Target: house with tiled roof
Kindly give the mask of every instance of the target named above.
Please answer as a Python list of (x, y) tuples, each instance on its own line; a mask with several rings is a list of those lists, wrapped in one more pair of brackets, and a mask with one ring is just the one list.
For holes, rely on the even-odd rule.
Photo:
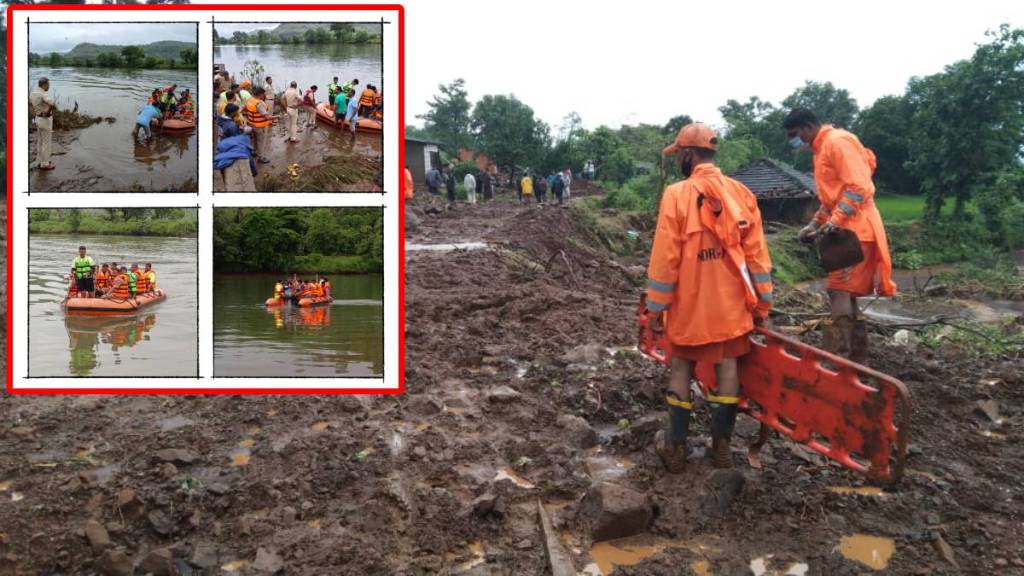
[(811, 219), (819, 204), (817, 197), (815, 181), (812, 175), (799, 171), (785, 163), (769, 158), (762, 158), (729, 175), (743, 184), (756, 195), (763, 220), (784, 222), (795, 224), (804, 224)]

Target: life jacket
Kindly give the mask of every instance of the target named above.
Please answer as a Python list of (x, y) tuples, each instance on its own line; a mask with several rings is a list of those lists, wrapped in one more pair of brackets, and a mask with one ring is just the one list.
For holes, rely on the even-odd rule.
[(92, 263), (88, 256), (84, 258), (76, 257), (73, 263), (75, 270), (75, 276), (78, 278), (86, 278), (92, 276)]
[(76, 280), (77, 280), (75, 273), (70, 273), (69, 278), (72, 282), (69, 289), (69, 297), (75, 297), (77, 294), (77, 284)]
[(279, 298), (283, 291), (283, 285), (280, 283), (276, 283), (274, 289), (274, 296), (278, 298)]
[(145, 275), (140, 273), (141, 274), (136, 275), (136, 289), (137, 293), (141, 293), (148, 292), (149, 290), (148, 280)]
[(109, 287), (109, 275), (101, 272), (97, 272), (95, 276), (95, 287), (100, 289)]
[(328, 86), (328, 94), (330, 95), (334, 95), (338, 93), (340, 88), (336, 83), (332, 82), (329, 82), (327, 88)]
[(175, 103), (176, 105), (176, 100), (172, 93), (166, 90), (161, 96), (160, 102), (166, 105), (166, 104)]
[(127, 275), (128, 286), (129, 290), (133, 295), (137, 293), (137, 277), (133, 272), (128, 272)]
[(359, 103), (360, 106), (365, 106), (370, 107), (373, 105), (375, 92), (369, 89), (365, 89), (362, 93)]
[(129, 283), (128, 278), (126, 274), (119, 274), (116, 278), (121, 282), (115, 289), (113, 295), (115, 298), (124, 300), (130, 298)]
[(373, 105), (376, 107), (382, 106), (383, 98), (381, 93), (380, 92), (376, 92), (373, 99)]
[(307, 90), (303, 96), (303, 104), (307, 106), (315, 106), (315, 94), (311, 90)]
[(144, 273), (147, 278), (150, 290), (154, 291), (157, 289), (156, 278), (156, 274), (155, 270), (151, 269), (149, 271)]
[(323, 287), (318, 284), (314, 286), (314, 296), (318, 297), (322, 297), (324, 296)]
[(260, 128), (268, 126), (271, 124), (271, 120), (265, 115), (258, 111), (259, 100), (255, 98), (251, 98), (245, 103), (244, 111), (248, 124), (255, 128)]

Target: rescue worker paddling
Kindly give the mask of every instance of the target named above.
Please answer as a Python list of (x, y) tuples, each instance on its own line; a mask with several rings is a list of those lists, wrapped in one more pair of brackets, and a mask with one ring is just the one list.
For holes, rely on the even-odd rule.
[(666, 401), (669, 413), (668, 429), (656, 435), (655, 450), (671, 473), (685, 469), (691, 410), (690, 382), (697, 361), (716, 365), (717, 394), (707, 397), (712, 419), (712, 456), (715, 467), (732, 468), (730, 445), (740, 392), (736, 359), (750, 351), (749, 335), (757, 324), (767, 320), (772, 300), (771, 262), (755, 197), (744, 185), (726, 176), (712, 163), (719, 144), (713, 129), (696, 122), (682, 127), (674, 143), (663, 150), (664, 155), (677, 155), (685, 180), (666, 187), (661, 201), (648, 272), (646, 311), (652, 327), (658, 333), (664, 331), (671, 344), (671, 372)]
[(820, 123), (814, 113), (807, 109), (795, 108), (786, 117), (782, 125), (793, 148), (809, 147), (814, 153), (814, 172), (818, 196), (821, 204), (812, 221), (800, 231), (798, 237), (805, 242), (841, 228), (852, 230), (859, 240), (864, 259), (858, 264), (829, 273), (827, 286), (831, 307), (831, 316), (823, 328), (823, 348), (858, 363), (865, 363), (868, 355), (868, 336), (865, 318), (861, 314), (856, 298), (870, 295), (893, 296), (897, 288), (891, 277), (892, 264), (885, 229), (879, 212), (873, 200), (875, 189), (872, 178), (876, 165), (875, 155), (850, 132)]

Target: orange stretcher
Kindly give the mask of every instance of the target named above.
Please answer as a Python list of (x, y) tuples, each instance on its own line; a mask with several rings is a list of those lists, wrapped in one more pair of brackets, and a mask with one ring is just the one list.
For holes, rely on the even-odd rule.
[[(902, 478), (910, 430), (911, 414), (911, 395), (901, 381), (766, 328), (757, 327), (752, 337), (751, 353), (739, 359), (740, 410), (762, 423), (761, 433), (750, 449), (750, 464), (760, 468), (759, 451), (772, 429), (822, 455), (875, 481), (896, 483)], [(671, 349), (665, 333), (655, 334), (646, 319), (644, 295), (639, 308), (639, 352), (663, 363), (669, 363), (667, 352)], [(714, 365), (699, 363), (695, 371), (700, 391), (706, 396), (716, 389)]]

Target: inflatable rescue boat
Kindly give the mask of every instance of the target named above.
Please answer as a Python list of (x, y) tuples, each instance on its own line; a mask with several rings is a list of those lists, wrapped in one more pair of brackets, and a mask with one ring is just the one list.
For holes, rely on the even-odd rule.
[[(333, 301), (332, 297), (322, 296), (324, 297), (304, 297), (298, 300), (298, 307), (306, 307), (320, 305), (329, 304)], [(290, 302), (285, 299), (279, 299), (272, 297), (266, 300), (265, 305), (269, 307), (274, 306), (281, 306)]]
[(96, 315), (115, 314), (127, 315), (136, 313), (141, 310), (166, 299), (166, 294), (161, 288), (155, 291), (143, 293), (133, 298), (123, 299), (87, 298), (73, 297), (64, 301), (63, 306), (67, 314)]
[[(324, 102), (318, 104), (316, 108), (318, 120), (322, 121), (336, 128), (339, 122), (335, 119), (334, 112), (328, 103)], [(366, 118), (358, 118), (357, 131), (368, 133), (381, 134), (383, 129), (383, 124), (378, 121)], [(341, 120), (344, 129), (349, 129), (349, 124), (346, 120)]]
[(195, 118), (190, 121), (178, 118), (165, 119), (162, 126), (158, 127), (158, 121), (155, 117), (151, 122), (151, 126), (155, 132), (167, 134), (184, 134), (190, 132), (195, 129)]

